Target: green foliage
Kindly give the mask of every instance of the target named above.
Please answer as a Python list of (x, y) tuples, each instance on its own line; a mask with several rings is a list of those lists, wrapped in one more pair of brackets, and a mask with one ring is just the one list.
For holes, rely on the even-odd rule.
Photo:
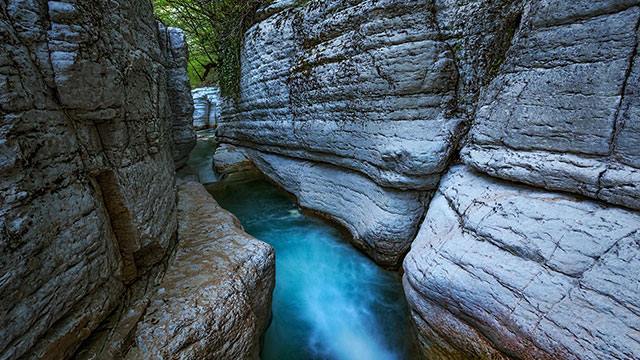
[(188, 72), (193, 86), (218, 84), (223, 95), (236, 97), (239, 93), (240, 69), (240, 57), (244, 33), (254, 22), (257, 8), (261, 5), (266, 4), (270, 0), (154, 0), (156, 16), (167, 25), (181, 28), (185, 31), (190, 52)]

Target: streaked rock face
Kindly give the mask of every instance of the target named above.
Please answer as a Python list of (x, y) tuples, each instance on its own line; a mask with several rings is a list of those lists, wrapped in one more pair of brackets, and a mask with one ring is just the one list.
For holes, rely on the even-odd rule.
[[(501, 33), (506, 24), (515, 28), (520, 7), (512, 1), (459, 3), (448, 1), (398, 0), (378, 1), (333, 0), (309, 2), (302, 6), (290, 1), (278, 1), (264, 9), (261, 15), (264, 19), (247, 32), (243, 53), (240, 101), (227, 100), (225, 114), (217, 132), (219, 141), (299, 160), (297, 173), (302, 173), (308, 161), (325, 164), (344, 181), (358, 181), (353, 184), (344, 184), (348, 188), (378, 189), (375, 202), (397, 202), (394, 194), (405, 191), (410, 199), (427, 198), (437, 186), (440, 176), (457, 150), (459, 138), (465, 134), (465, 121), (471, 117), (478, 92), (492, 60), (509, 44), (510, 37)], [(412, 204), (404, 219), (391, 225), (395, 230), (380, 230), (389, 222), (363, 221), (353, 232), (359, 245), (374, 258), (388, 265), (402, 258), (416, 231), (421, 211), (415, 211)], [(328, 202), (320, 196), (337, 191), (333, 182), (317, 182), (313, 187), (318, 191), (305, 193), (306, 204)], [(350, 211), (345, 203), (334, 209), (332, 216)], [(483, 18), (487, 21), (472, 23), (461, 21), (465, 18)], [(400, 222), (409, 227), (400, 232), (396, 231)]]
[[(585, 1), (525, 0), (483, 1), (333, 0), (306, 2), (278, 1), (263, 10), (262, 21), (248, 31), (244, 50), (240, 99), (230, 105), (219, 131), (221, 141), (249, 148), (248, 155), (262, 171), (298, 197), (300, 204), (334, 218), (351, 231), (356, 243), (381, 263), (400, 259), (420, 226), (420, 233), (404, 263), (406, 288), (424, 351), (447, 358), (639, 358), (640, 300), (632, 290), (638, 287), (637, 265), (640, 187), (640, 121), (638, 117), (638, 29), (640, 9), (638, 0)], [(412, 201), (434, 195), (432, 202), (419, 210)], [(451, 167), (458, 154), (466, 165)], [(418, 225), (425, 210), (426, 220)]]
[(229, 117), (220, 125), (218, 133), (223, 141), (295, 157), (325, 162), (365, 174), (380, 185), (400, 188), (434, 189), (454, 146), (461, 119), (452, 112), (458, 75), (449, 46), (439, 39), (433, 16), (423, 1), (335, 1), (313, 2), (301, 8), (286, 9), (259, 23), (247, 33), (243, 56), (241, 93), (237, 116)]
[[(126, 286), (140, 277), (163, 258), (174, 241), (176, 223), (172, 126), (181, 123), (177, 109), (188, 109), (190, 98), (188, 84), (179, 83), (179, 61), (168, 53), (185, 52), (174, 40), (179, 31), (158, 29), (149, 1), (92, 1), (72, 2), (15, 0), (0, 4), (0, 112), (2, 116), (0, 131), (0, 296), (0, 359), (33, 358), (67, 358), (119, 302)], [(170, 94), (182, 96), (170, 102)]]
[(221, 101), (219, 88), (215, 87), (203, 87), (192, 90), (192, 95), (194, 104), (193, 119), (193, 127), (197, 129), (211, 128), (215, 128), (220, 120), (221, 114)]
[[(628, 359), (640, 357), (640, 298), (634, 289), (639, 286), (637, 261), (640, 239), (638, 158), (640, 154), (637, 111), (638, 73), (638, 27), (640, 12), (637, 1), (529, 1), (501, 68), (481, 95), (470, 134), (461, 155), (464, 162), (486, 175), (477, 174), (464, 165), (450, 169), (429, 206), (424, 223), (404, 263), (406, 290), (423, 349), (443, 358)], [(557, 190), (588, 196), (581, 199)]]
[(271, 312), (271, 296), (275, 283), (275, 257), (272, 247), (245, 233), (236, 218), (218, 205), (201, 184), (192, 181), (179, 185), (178, 196), (178, 244), (175, 257), (151, 301), (143, 320), (138, 326), (136, 337), (136, 348), (131, 350), (130, 358), (157, 359), (258, 359), (260, 337), (268, 325)]
[(249, 150), (247, 154), (261, 171), (295, 196), (301, 206), (325, 214), (342, 225), (351, 233), (354, 244), (363, 250), (379, 264), (390, 267), (397, 267), (407, 251), (422, 217), (426, 200), (423, 193), (415, 191), (404, 191), (381, 187), (362, 175), (330, 165)]
[(637, 1), (603, 1), (551, 2), (533, 1), (497, 78), (490, 84), (480, 102), (471, 135), (470, 145), (463, 153), (464, 161), (482, 171), (498, 177), (556, 190), (567, 191), (640, 210), (640, 118), (638, 93), (640, 74), (637, 51), (640, 14)]
[(638, 336), (640, 294), (636, 291), (640, 277), (640, 214), (631, 210), (499, 180), (475, 173), (465, 166), (456, 166), (443, 178), (440, 188), (431, 203), (425, 220), (405, 262), (405, 289), (424, 349), (443, 358), (491, 358), (574, 359), (635, 358), (640, 352), (640, 340)]

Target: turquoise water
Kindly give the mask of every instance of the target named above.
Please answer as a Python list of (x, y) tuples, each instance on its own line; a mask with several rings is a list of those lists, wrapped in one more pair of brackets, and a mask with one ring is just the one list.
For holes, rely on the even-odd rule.
[(216, 149), (215, 134), (214, 129), (209, 129), (205, 130), (197, 131), (197, 141), (195, 146), (191, 152), (188, 159), (187, 164), (195, 173), (200, 183), (207, 184), (217, 181), (217, 177), (213, 169), (213, 155)]
[(257, 181), (252, 183), (238, 184), (210, 190), (219, 203), (238, 217), (248, 233), (272, 245), (276, 252), (276, 285), (273, 302), (273, 317), (264, 339), (262, 360), (309, 359), (412, 359), (412, 338), (407, 307), (398, 273), (383, 270), (349, 244), (342, 233), (333, 226), (317, 218), (301, 213), (292, 200), (282, 191), (265, 181)]

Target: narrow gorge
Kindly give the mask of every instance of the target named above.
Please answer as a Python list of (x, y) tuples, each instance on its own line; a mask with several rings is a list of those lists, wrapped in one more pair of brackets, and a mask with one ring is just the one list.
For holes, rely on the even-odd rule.
[(640, 349), (640, 0), (110, 0), (3, 0), (0, 5), (0, 299), (0, 360), (32, 359), (639, 359)]

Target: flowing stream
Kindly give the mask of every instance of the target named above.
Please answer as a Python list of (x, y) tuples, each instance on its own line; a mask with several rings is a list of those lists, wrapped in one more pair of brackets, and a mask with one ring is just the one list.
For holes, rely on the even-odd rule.
[(264, 339), (262, 360), (309, 359), (413, 359), (413, 344), (407, 307), (398, 273), (384, 270), (350, 245), (344, 235), (334, 226), (320, 219), (302, 213), (289, 196), (268, 182), (260, 180), (249, 183), (210, 187), (210, 191), (222, 206), (236, 215), (248, 233), (272, 245), (276, 252), (276, 283), (273, 302), (273, 317)]

